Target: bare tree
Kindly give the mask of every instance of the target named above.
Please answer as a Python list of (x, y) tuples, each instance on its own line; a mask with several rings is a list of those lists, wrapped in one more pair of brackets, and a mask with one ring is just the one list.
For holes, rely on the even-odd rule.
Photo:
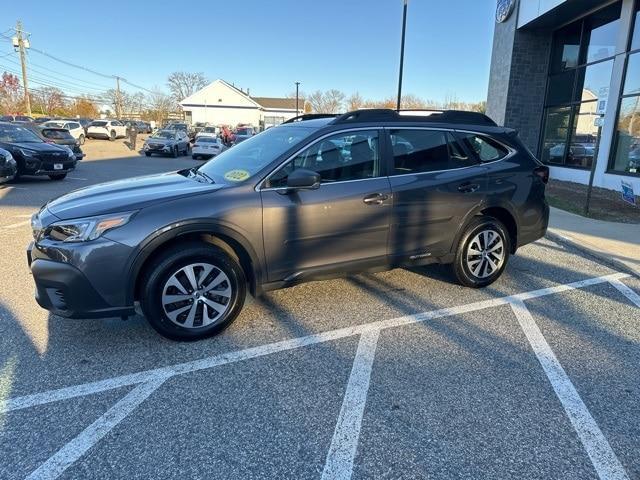
[(342, 110), (345, 99), (345, 95), (341, 91), (334, 89), (324, 92), (319, 90), (309, 95), (306, 100), (310, 105), (313, 112), (318, 113), (338, 113)]
[(15, 113), (22, 110), (24, 102), (23, 101), (23, 96), (21, 92), (21, 85), (17, 76), (5, 71), (0, 78), (0, 110), (4, 113)]
[(364, 100), (361, 95), (357, 92), (355, 92), (347, 98), (346, 102), (348, 111), (358, 110), (364, 106)]
[(61, 114), (65, 114), (66, 105), (64, 92), (60, 89), (55, 87), (42, 87), (37, 90), (33, 90), (31, 95), (35, 106), (39, 107), (41, 112), (48, 115)]
[(175, 103), (173, 98), (158, 89), (154, 89), (147, 97), (148, 110), (145, 115), (159, 123), (168, 117), (169, 113), (173, 110)]
[(169, 75), (167, 80), (167, 84), (175, 102), (177, 103), (183, 100), (197, 91), (205, 87), (209, 83), (203, 73), (174, 72)]

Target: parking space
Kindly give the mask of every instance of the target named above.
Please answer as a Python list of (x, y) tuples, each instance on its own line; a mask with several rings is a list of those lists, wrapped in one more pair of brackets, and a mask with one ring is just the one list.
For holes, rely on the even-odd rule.
[(36, 305), (23, 251), (30, 238), (28, 216), (49, 198), (83, 185), (197, 165), (192, 159), (132, 156), (121, 142), (89, 142), (86, 158), (70, 177), (61, 182), (27, 181), (0, 188), (0, 269), (6, 286), (0, 290), (0, 452), (0, 478), (540, 478), (611, 479), (640, 478), (640, 296), (640, 281), (546, 239), (519, 250), (502, 278), (486, 290), (469, 290), (454, 283), (446, 268), (437, 266), (364, 275), (301, 285), (251, 300), (236, 322), (220, 336), (196, 343), (174, 343), (157, 336), (140, 315), (127, 320), (67, 320), (49, 314)]

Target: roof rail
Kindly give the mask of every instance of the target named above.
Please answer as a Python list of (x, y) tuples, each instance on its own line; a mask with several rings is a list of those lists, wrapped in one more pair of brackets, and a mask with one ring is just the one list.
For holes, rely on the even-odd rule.
[(282, 123), (287, 124), (297, 122), (315, 119), (328, 118), (333, 118), (338, 116), (338, 114), (319, 113), (317, 114), (305, 114), (294, 117), (287, 120)]
[(427, 122), (448, 123), (486, 125), (487, 126), (496, 126), (495, 122), (484, 114), (477, 112), (454, 110), (402, 110), (398, 111), (389, 109), (362, 109), (346, 113), (335, 118), (330, 124), (341, 124), (353, 122)]

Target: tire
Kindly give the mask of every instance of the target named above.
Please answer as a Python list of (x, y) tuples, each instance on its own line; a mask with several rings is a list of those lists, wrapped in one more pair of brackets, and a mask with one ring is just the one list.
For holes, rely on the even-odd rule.
[(113, 129), (110, 133), (109, 137), (109, 141), (115, 141), (116, 137), (116, 133)]
[(178, 147), (176, 144), (172, 150), (172, 156), (173, 158), (177, 158), (178, 156)]
[(198, 155), (192, 155), (192, 159), (195, 160), (199, 159), (198, 158)]
[(67, 173), (63, 173), (59, 174), (52, 174), (48, 175), (51, 180), (57, 181), (65, 179), (67, 175)]
[[(198, 242), (186, 242), (177, 245), (165, 252), (148, 267), (141, 280), (140, 302), (144, 315), (155, 330), (164, 337), (174, 340), (187, 341), (199, 340), (216, 334), (232, 323), (241, 311), (244, 304), (246, 293), (246, 279), (243, 271), (238, 262), (218, 247)], [(198, 289), (190, 282), (186, 274), (190, 271)], [(205, 288), (213, 286), (213, 290), (208, 293), (204, 293)], [(210, 273), (202, 279), (201, 277), (210, 266)], [(184, 296), (186, 300), (171, 301)], [(212, 303), (218, 310), (211, 308)]]
[[(495, 218), (487, 216), (475, 218), (465, 229), (458, 243), (452, 268), (455, 276), (462, 285), (473, 288), (480, 288), (490, 285), (500, 277), (507, 265), (511, 248), (511, 239), (504, 225)], [(488, 246), (485, 244), (488, 239)], [(476, 256), (475, 252), (479, 252)]]
[(85, 143), (85, 135), (82, 134), (80, 135), (78, 140), (80, 145), (84, 145)]
[(148, 157), (152, 156), (151, 155), (151, 153), (149, 152), (145, 152), (145, 155)]

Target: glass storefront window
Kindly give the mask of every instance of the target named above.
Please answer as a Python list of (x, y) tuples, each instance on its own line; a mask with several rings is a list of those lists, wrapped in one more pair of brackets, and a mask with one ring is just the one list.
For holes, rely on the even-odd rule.
[(621, 103), (617, 126), (615, 152), (613, 160), (613, 170), (626, 173), (640, 173), (640, 95), (624, 98)]
[(589, 63), (608, 58), (615, 55), (616, 45), (619, 31), (620, 23), (621, 4), (618, 3), (610, 7), (597, 12), (585, 20), (584, 33), (584, 42), (586, 45), (586, 58), (584, 63)]
[(581, 22), (576, 22), (565, 27), (555, 32), (553, 42), (552, 62), (551, 67), (552, 72), (559, 72), (563, 70), (577, 67), (579, 65), (580, 43), (582, 30), (582, 26)]
[(635, 16), (634, 30), (632, 38), (631, 50), (640, 49), (640, 3), (636, 6), (637, 12)]
[(597, 132), (598, 128), (594, 125), (595, 119), (599, 116), (596, 115), (597, 107), (597, 102), (587, 102), (574, 107), (573, 124), (571, 139), (565, 161), (566, 166), (590, 168), (593, 161), (596, 148)]
[(568, 103), (572, 102), (575, 83), (576, 70), (571, 70), (562, 73), (550, 76), (549, 79), (546, 104), (549, 105), (555, 105), (564, 103)]
[(623, 95), (640, 94), (640, 52), (629, 56), (627, 68), (626, 79), (624, 84), (624, 88)]
[(602, 88), (608, 88), (610, 84), (614, 61), (610, 60), (587, 66), (578, 70), (578, 82), (576, 86), (576, 90), (574, 100), (579, 101), (587, 101), (596, 100)]
[(559, 108), (549, 108), (546, 113), (541, 158), (543, 162), (547, 163), (564, 164), (566, 146), (568, 138), (570, 120), (572, 107), (561, 107)]

